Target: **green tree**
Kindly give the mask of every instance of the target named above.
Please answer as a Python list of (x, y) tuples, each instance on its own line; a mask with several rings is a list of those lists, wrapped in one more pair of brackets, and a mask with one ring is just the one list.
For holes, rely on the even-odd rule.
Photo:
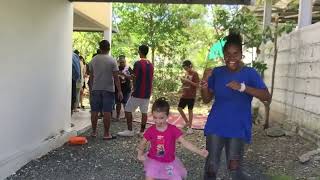
[(98, 48), (98, 44), (103, 38), (103, 34), (100, 32), (73, 32), (73, 48), (79, 50), (80, 54), (81, 55), (85, 58), (86, 62), (90, 61), (92, 59), (92, 55), (96, 53)]
[(130, 59), (137, 58), (137, 47), (143, 43), (149, 45), (151, 49), (150, 54), (155, 67), (154, 80), (154, 97), (167, 96), (169, 92), (176, 94), (181, 84), (178, 76), (182, 73), (181, 61), (185, 59), (189, 59), (193, 61), (196, 67), (203, 67), (205, 63), (208, 48), (213, 43), (213, 33), (212, 28), (205, 19), (207, 8), (201, 5), (184, 5), (152, 4), (114, 4), (113, 8), (114, 12), (114, 26), (118, 26), (119, 32), (113, 36), (112, 47), (112, 51), (113, 57), (123, 53)]
[(115, 36), (119, 36), (115, 42), (119, 45), (126, 45), (131, 44), (130, 48), (125, 50), (122, 46), (122, 50), (116, 49), (112, 52), (117, 53), (124, 51), (124, 52), (133, 50), (132, 46), (137, 47), (139, 44), (144, 43), (149, 45), (151, 49), (151, 57), (153, 64), (157, 56), (158, 57), (173, 57), (177, 54), (181, 55), (181, 57), (186, 56), (187, 49), (183, 48), (190, 36), (186, 30), (192, 22), (192, 20), (196, 20), (204, 14), (206, 10), (204, 6), (196, 5), (180, 5), (158, 4), (115, 4), (114, 9), (114, 13), (116, 14), (118, 21), (119, 33)]
[(231, 11), (222, 6), (213, 6), (213, 25), (217, 32), (217, 39), (220, 39), (227, 35), (231, 31), (236, 32), (242, 34), (244, 37), (244, 45), (248, 48), (256, 47), (260, 46), (262, 40), (262, 36), (263, 32), (261, 24), (251, 11), (247, 8), (244, 7), (240, 9), (236, 8)]

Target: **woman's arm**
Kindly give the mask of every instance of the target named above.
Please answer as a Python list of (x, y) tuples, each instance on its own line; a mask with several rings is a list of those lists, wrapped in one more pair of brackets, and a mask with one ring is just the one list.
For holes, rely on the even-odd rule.
[(188, 141), (186, 140), (181, 136), (177, 139), (186, 149), (187, 149), (204, 157), (207, 157), (208, 155), (208, 151), (204, 149), (200, 149), (195, 146)]
[(207, 104), (208, 103), (210, 103), (214, 96), (213, 92), (208, 88), (208, 80), (212, 73), (212, 69), (206, 69), (204, 72), (202, 79), (200, 83), (200, 90), (201, 96), (203, 100), (203, 102)]
[(205, 104), (210, 103), (213, 98), (214, 95), (213, 94), (209, 88), (208, 87), (207, 82), (203, 81), (202, 81), (200, 85), (201, 86), (201, 90), (200, 91), (202, 99)]
[(271, 100), (271, 96), (268, 90), (269, 89), (259, 89), (248, 86), (246, 86), (246, 88), (244, 92), (245, 92), (257, 98), (262, 101), (265, 101), (270, 102)]
[[(270, 102), (271, 98), (271, 96), (268, 90), (269, 89), (260, 89), (251, 87), (246, 85), (244, 92), (248, 94), (257, 98), (262, 101), (266, 101)], [(241, 88), (241, 84), (239, 82), (233, 81), (229, 83), (226, 86), (234, 90), (240, 90)]]

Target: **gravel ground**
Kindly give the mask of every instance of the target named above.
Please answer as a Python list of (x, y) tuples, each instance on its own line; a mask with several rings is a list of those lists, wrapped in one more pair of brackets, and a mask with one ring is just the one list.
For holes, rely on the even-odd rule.
[[(82, 146), (71, 146), (67, 144), (51, 152), (37, 160), (33, 160), (13, 175), (7, 178), (9, 180), (24, 180), (35, 179), (62, 180), (66, 179), (71, 180), (75, 179), (84, 180), (96, 179), (117, 180), (126, 180), (143, 179), (143, 165), (136, 160), (136, 154), (135, 147), (140, 139), (138, 137), (126, 138), (119, 137), (115, 140), (109, 141), (102, 141), (102, 124), (99, 124), (99, 136), (95, 139), (88, 137), (89, 143)], [(319, 166), (319, 162), (312, 160), (305, 164), (299, 164), (297, 157), (300, 155), (316, 148), (316, 146), (308, 142), (297, 136), (274, 138), (267, 137), (261, 128), (255, 126), (253, 144), (247, 147), (245, 158), (244, 169), (254, 179), (260, 180), (267, 179), (277, 179), (270, 176), (285, 175), (293, 177), (292, 179), (305, 179), (312, 177), (320, 176)], [(177, 156), (182, 160), (188, 171), (188, 180), (200, 180), (203, 173), (204, 159), (178, 146), (177, 152)], [(205, 141), (202, 131), (195, 131), (195, 134), (185, 137), (200, 147), (204, 147)], [(126, 124), (123, 122), (112, 122), (111, 131), (115, 133), (126, 128)], [(219, 174), (220, 179), (228, 179), (226, 174), (225, 162), (223, 162)], [(83, 135), (89, 136), (90, 130)], [(139, 124), (135, 123), (135, 127), (139, 127)]]

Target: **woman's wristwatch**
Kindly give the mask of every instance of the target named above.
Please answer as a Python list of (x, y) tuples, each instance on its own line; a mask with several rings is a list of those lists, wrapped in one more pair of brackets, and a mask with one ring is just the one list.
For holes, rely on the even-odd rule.
[(241, 86), (239, 90), (239, 92), (244, 92), (246, 90), (246, 86), (244, 82), (243, 82), (240, 84)]

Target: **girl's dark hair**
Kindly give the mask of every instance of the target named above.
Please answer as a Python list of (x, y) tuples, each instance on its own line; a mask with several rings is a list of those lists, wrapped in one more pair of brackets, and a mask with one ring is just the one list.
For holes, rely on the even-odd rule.
[(169, 104), (164, 97), (160, 97), (162, 98), (159, 98), (153, 103), (152, 108), (152, 112), (165, 112), (167, 116), (168, 114), (169, 116), (170, 106)]
[(227, 37), (225, 37), (226, 42), (223, 48), (223, 52), (224, 51), (231, 45), (235, 45), (239, 47), (242, 52), (242, 38), (240, 34), (239, 33), (235, 33), (231, 32)]

